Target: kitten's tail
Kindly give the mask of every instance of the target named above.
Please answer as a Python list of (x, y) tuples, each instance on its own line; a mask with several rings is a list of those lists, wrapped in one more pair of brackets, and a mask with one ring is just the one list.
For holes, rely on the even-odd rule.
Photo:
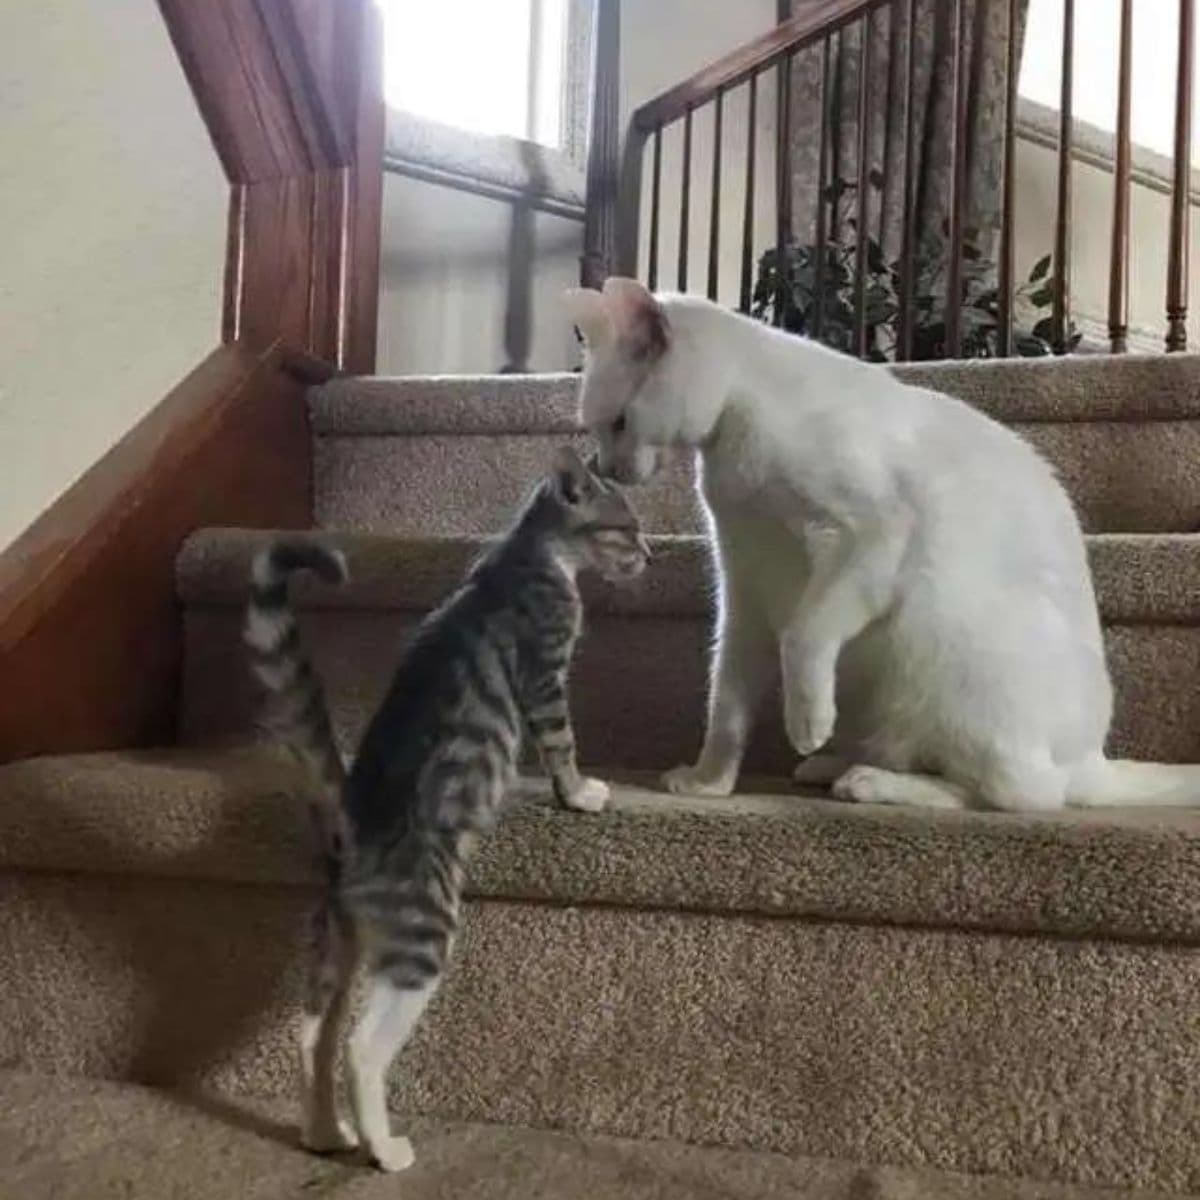
[(346, 772), (333, 736), (324, 688), (302, 646), (295, 616), (288, 597), (288, 582), (292, 572), (307, 569), (329, 584), (343, 584), (349, 577), (343, 553), (299, 537), (279, 540), (260, 552), (254, 559), (243, 639), (250, 649), (252, 670), (269, 695), (263, 722), (266, 729), (311, 770), (316, 785), (310, 803), (331, 885), (337, 883), (347, 844), (342, 798)]

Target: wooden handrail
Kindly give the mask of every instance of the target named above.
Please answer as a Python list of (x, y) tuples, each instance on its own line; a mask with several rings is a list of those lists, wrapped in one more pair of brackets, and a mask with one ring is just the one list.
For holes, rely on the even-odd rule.
[(618, 209), (615, 264), (618, 274), (633, 275), (637, 270), (643, 158), (646, 141), (666, 125), (685, 117), (694, 109), (747, 80), (754, 81), (759, 72), (836, 31), (890, 0), (809, 0), (804, 13), (784, 21), (756, 39), (740, 47), (635, 110), (630, 121), (623, 154)]
[[(693, 124), (713, 113), (711, 164), (713, 195), (708, 224), (709, 297), (716, 298), (723, 229), (720, 185), (723, 159), (741, 148), (722, 144), (723, 120), (732, 92), (745, 84), (746, 120), (735, 123), (745, 156), (739, 308), (863, 358), (1071, 353), (1082, 338), (1072, 319), (1072, 164), (1077, 155), (1072, 101), (1076, 54), (1076, 0), (1063, 3), (1058, 139), (1046, 143), (1056, 151), (1053, 241), (1025, 284), (1015, 280), (1015, 144), (1022, 27), (1020, 0), (1001, 0), (1008, 19), (996, 28), (965, 0), (941, 0), (934, 6), (949, 32), (936, 48), (918, 42), (916, 0), (804, 0), (798, 13), (637, 108), (628, 124), (622, 172), (617, 257), (619, 273), (639, 277), (643, 158), (647, 140), (654, 142), (654, 175), (649, 217), (651, 287), (659, 283), (663, 142), (683, 124), (683, 172), (676, 287), (687, 290)], [(1187, 348), (1191, 144), (1197, 0), (1175, 0), (1179, 14), (1175, 116), (1166, 294), (1166, 350)], [(1122, 0), (1108, 314), (1110, 346), (1116, 354), (1127, 350), (1131, 181), (1143, 182), (1133, 167), (1130, 124), (1133, 0)], [(819, 47), (820, 123), (804, 153), (816, 152), (816, 164), (793, 178), (789, 132), (791, 60), (808, 47)], [(757, 85), (768, 70), (776, 71), (774, 245), (764, 248), (756, 207)], [(976, 203), (969, 159), (980, 86), (1003, 94), (1002, 113), (993, 113), (990, 97), (979, 137), (995, 137), (1000, 156), (997, 220), (989, 203)], [(923, 146), (938, 140), (937, 163), (949, 159), (948, 179), (923, 166)], [(843, 61), (858, 59), (856, 96), (844, 97)], [(888, 8), (886, 71), (873, 72), (873, 58), (886, 42), (879, 20)], [(928, 56), (924, 98), (918, 95), (918, 51)], [(844, 101), (858, 114), (854, 143), (843, 121)], [(1033, 313), (1022, 306), (1020, 330), (1013, 327), (1017, 299), (1028, 295)], [(883, 130), (869, 128), (882, 106), (889, 113)], [(792, 203), (804, 214), (805, 229), (793, 228)], [(857, 150), (853, 169), (840, 160)], [(842, 316), (827, 322), (831, 303)], [(992, 79), (994, 56), (1003, 74)]]
[(712, 99), (718, 91), (736, 86), (785, 55), (803, 48), (856, 19), (888, 0), (809, 0), (804, 12), (776, 26), (756, 39), (743, 45), (637, 109), (632, 118), (633, 127), (645, 135), (684, 116), (687, 111)]
[(343, 368), (365, 373), (373, 369), (375, 352), (384, 117), (381, 78), (381, 15), (372, 0), (339, 0), (335, 6), (297, 4), (289, 0), (157, 0), (231, 189), (222, 336), (264, 348), (282, 337)]

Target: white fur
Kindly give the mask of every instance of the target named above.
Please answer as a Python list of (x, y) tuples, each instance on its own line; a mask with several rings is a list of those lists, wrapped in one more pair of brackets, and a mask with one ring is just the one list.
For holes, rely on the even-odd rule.
[(334, 1077), (336, 1051), (336, 1023), (317, 1016), (305, 1015), (302, 1020), (300, 1035), (300, 1059), (302, 1090), (301, 1142), (306, 1148), (322, 1154), (351, 1149), (359, 1143), (353, 1125), (338, 1116), (335, 1100)]
[(584, 777), (573, 793), (565, 797), (565, 806), (579, 811), (597, 813), (603, 811), (610, 799), (610, 788), (602, 781), (594, 778)]
[(244, 631), (244, 641), (252, 648), (264, 653), (271, 653), (278, 649), (291, 628), (294, 619), (288, 610), (269, 610), (251, 609), (248, 614)]
[(386, 1079), (388, 1068), (398, 1052), (407, 1042), (436, 989), (437, 980), (418, 990), (397, 988), (385, 979), (376, 978), (372, 983), (362, 1015), (350, 1038), (348, 1053), (351, 1104), (359, 1138), (379, 1167), (388, 1172), (404, 1170), (414, 1162), (413, 1149), (408, 1138), (391, 1134), (386, 1098)]
[[(651, 361), (637, 355), (638, 293), (623, 281), (604, 296), (621, 337), (604, 336), (589, 348), (582, 389), (582, 417), (600, 441), (600, 468), (632, 483), (652, 473), (659, 448), (675, 444), (698, 448), (704, 498), (720, 569), (721, 601), (706, 739), (698, 762), (666, 776), (672, 790), (726, 794), (734, 785), (755, 709), (777, 671), (783, 670), (786, 731), (801, 756), (825, 747), (852, 768), (836, 789), (849, 799), (960, 806), (966, 797), (1000, 809), (1058, 809), (1065, 804), (1200, 803), (1200, 768), (1106, 762), (1102, 750), (1112, 711), (1112, 694), (1081, 530), (1069, 500), (1046, 463), (1017, 435), (955, 399), (901, 383), (881, 367), (864, 364), (695, 298), (661, 297), (668, 328), (667, 351)], [(593, 300), (585, 301), (587, 325), (602, 329)]]

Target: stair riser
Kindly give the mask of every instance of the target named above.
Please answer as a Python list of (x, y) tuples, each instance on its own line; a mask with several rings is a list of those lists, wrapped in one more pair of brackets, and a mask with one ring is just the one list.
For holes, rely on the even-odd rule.
[[(435, 1116), (521, 1123), (953, 1169), (1182, 1190), (1200, 1185), (1200, 1150), (1192, 1126), (1200, 1046), (1194, 1036), (1194, 998), (1200, 988), (1200, 952), (1184, 949), (615, 909), (571, 909), (489, 902), (471, 905), (450, 978), (396, 1075), (398, 1107)], [(301, 889), (14, 872), (0, 877), (0, 950), (9, 976), (0, 992), (0, 1059), (15, 1066), (155, 1081), (186, 1080), (234, 1090), (289, 1094), (295, 1089), (294, 1019), (301, 971), (296, 949), (309, 896)]]
[[(429, 435), (318, 436), (315, 440), (316, 521), (323, 527), (428, 535), (483, 534), (501, 528), (532, 482), (544, 473), (556, 447), (569, 439), (562, 434), (529, 433), (482, 436)], [(1040, 423), (1015, 425), (1057, 468), (1089, 532), (1193, 532), (1200, 528), (1200, 421)], [(662, 479), (633, 493), (648, 531), (661, 533), (694, 533), (702, 530), (689, 464), (681, 457), (664, 470)]]
[[(318, 527), (426, 536), (476, 536), (492, 534), (505, 527), (534, 482), (547, 472), (557, 449), (566, 443), (590, 453), (586, 438), (561, 434), (320, 437), (314, 441), (315, 516)], [(703, 524), (688, 457), (673, 454), (657, 480), (631, 494), (646, 529), (652, 532), (698, 532)]]
[[(590, 621), (573, 674), (573, 710), (582, 759), (592, 765), (657, 770), (695, 758), (703, 728), (707, 649), (711, 635), (706, 621), (686, 618), (597, 616)], [(1107, 631), (1109, 662), (1119, 690), (1110, 747), (1115, 754), (1165, 761), (1200, 761), (1200, 626), (1139, 624), (1111, 626)], [(305, 637), (327, 686), (340, 738), (351, 749), (388, 683), (401, 644), (414, 625), (413, 615), (385, 610), (329, 610), (302, 614)], [(225, 608), (192, 608), (186, 618), (187, 647), (181, 730), (182, 740), (195, 744), (240, 737), (253, 728), (256, 701), (239, 636), (240, 612)], [(767, 706), (746, 762), (748, 771), (777, 774), (789, 772), (795, 760), (782, 734), (777, 698)]]

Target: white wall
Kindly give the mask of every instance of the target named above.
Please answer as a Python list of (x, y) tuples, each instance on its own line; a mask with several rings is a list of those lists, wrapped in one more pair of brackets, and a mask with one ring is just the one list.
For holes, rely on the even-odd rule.
[[(1072, 171), (1071, 280), (1072, 310), (1077, 319), (1107, 327), (1108, 293), (1113, 197), (1113, 173), (1076, 160)], [(1166, 331), (1165, 301), (1170, 202), (1168, 195), (1134, 183), (1130, 196), (1130, 240), (1129, 301), (1131, 330), (1148, 330), (1161, 350)], [(1016, 268), (1019, 281), (1024, 279), (1035, 261), (1053, 248), (1057, 187), (1057, 151), (1029, 141), (1018, 138), (1015, 165), (1017, 201), (1015, 211)], [(1189, 344), (1192, 349), (1200, 348), (1200, 270), (1195, 269), (1200, 248), (1200, 208), (1191, 207), (1192, 258), (1188, 328)]]
[[(393, 175), (385, 176), (379, 347), (379, 372), (406, 374), (429, 371), (455, 373), (495, 370), (504, 360), (503, 337), (511, 208), (507, 204)], [(622, 0), (621, 125), (624, 129), (633, 110), (702, 66), (774, 25), (776, 0)], [(574, 338), (557, 302), (562, 289), (578, 283), (583, 226), (558, 217), (538, 213), (533, 271), (532, 370), (567, 369), (578, 361)], [(691, 220), (691, 289), (703, 291), (706, 277), (712, 135), (710, 114), (697, 116), (693, 143), (694, 169)], [(721, 298), (737, 304), (744, 175), (740, 159), (726, 164), (722, 214)], [(672, 215), (663, 221), (660, 286), (674, 287), (678, 240), (677, 209), (682, 148), (680, 129), (664, 138), (663, 195)], [(763, 79), (759, 94), (759, 155), (761, 179), (773, 179), (775, 100), (773, 79)], [(730, 98), (725, 115), (725, 144), (730, 155), (743, 153), (745, 93)], [(756, 243), (763, 247), (774, 240), (774, 197), (770, 186), (758, 188)], [(647, 153), (646, 197), (648, 205), (649, 157)], [(642, 220), (643, 242), (649, 220)]]
[(0, 8), (0, 547), (5, 546), (219, 342), (219, 312), (228, 190), (154, 1), (13, 0)]

